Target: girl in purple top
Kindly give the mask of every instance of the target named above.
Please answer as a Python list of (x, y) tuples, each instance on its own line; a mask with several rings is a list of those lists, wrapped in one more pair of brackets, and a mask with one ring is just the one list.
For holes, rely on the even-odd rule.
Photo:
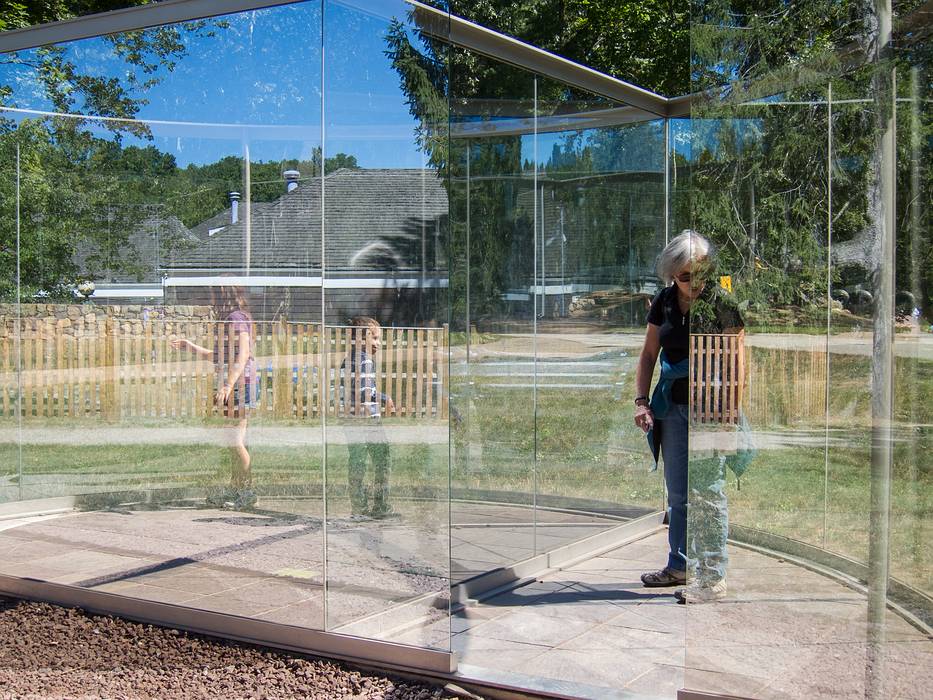
[(246, 445), (247, 418), (249, 410), (256, 407), (256, 370), (254, 354), (254, 329), (244, 289), (237, 286), (224, 286), (212, 289), (212, 302), (217, 318), (223, 319), (216, 336), (213, 349), (200, 346), (189, 339), (179, 338), (172, 341), (172, 346), (177, 349), (192, 351), (203, 357), (210, 357), (214, 363), (218, 386), (215, 396), (215, 404), (225, 417), (232, 419), (231, 448), (233, 459), (230, 491), (221, 494), (216, 498), (209, 498), (210, 503), (232, 508), (252, 507), (257, 499), (251, 488), (251, 458)]

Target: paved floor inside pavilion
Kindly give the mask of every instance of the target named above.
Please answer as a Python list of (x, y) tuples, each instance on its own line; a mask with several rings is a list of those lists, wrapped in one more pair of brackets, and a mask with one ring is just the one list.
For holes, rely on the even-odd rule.
[[(666, 532), (661, 531), (473, 606), (452, 619), (452, 648), (460, 654), (462, 673), (482, 675), (495, 668), (505, 681), (535, 683), (577, 696), (605, 699), (628, 694), (672, 698), (680, 687), (752, 698), (865, 698), (866, 600), (863, 594), (821, 575), (747, 549), (730, 546), (729, 593), (727, 600), (705, 605), (679, 606), (668, 589), (648, 591), (637, 582), (640, 572), (655, 568), (666, 547)], [(889, 610), (886, 628), (886, 698), (927, 698), (933, 679), (933, 640)]]
[[(407, 643), (447, 647), (449, 630), (465, 676), (499, 677), (503, 682), (551, 687), (579, 697), (609, 698), (626, 693), (671, 698), (682, 687), (759, 698), (863, 697), (867, 648), (865, 595), (829, 578), (746, 549), (731, 547), (728, 600), (705, 606), (677, 606), (669, 590), (646, 590), (637, 582), (640, 572), (657, 566), (667, 542), (662, 530), (462, 610), (449, 620), (435, 606), (446, 590), (447, 527), (439, 526), (439, 514), (420, 508), (388, 523), (335, 522), (328, 528), (329, 628)], [(0, 522), (0, 573), (39, 578), (142, 598), (319, 628), (323, 625), (322, 536), (319, 515), (288, 503), (289, 515), (194, 509), (86, 512)], [(499, 565), (523, 552), (503, 549), (503, 544), (520, 542), (525, 524), (522, 514), (505, 506), (460, 506), (457, 515), (465, 527), (451, 533), (455, 548), (460, 538), (473, 544), (462, 570)], [(885, 650), (889, 683), (886, 697), (922, 698), (933, 682), (933, 641), (896, 614), (889, 612)], [(555, 547), (609, 526), (597, 518), (558, 514), (540, 533)]]
[[(261, 499), (256, 510), (241, 512), (205, 507), (202, 501), (184, 506), (122, 507), (0, 520), (0, 574), (32, 578), (165, 603), (362, 636), (388, 636), (405, 627), (409, 644), (447, 649), (446, 610), (450, 582), (509, 565), (620, 524), (620, 518), (557, 510), (539, 512), (536, 523), (529, 508), (510, 504), (454, 502), (448, 511), (446, 502), (396, 500), (400, 518), (381, 521), (330, 516), (325, 534), (320, 499)], [(444, 619), (445, 630), (417, 623)], [(324, 558), (327, 562), (327, 606), (324, 602)]]

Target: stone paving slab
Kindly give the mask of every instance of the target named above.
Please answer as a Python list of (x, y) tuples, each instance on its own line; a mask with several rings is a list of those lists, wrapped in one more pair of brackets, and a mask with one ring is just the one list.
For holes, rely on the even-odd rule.
[[(132, 508), (64, 513), (48, 518), (25, 517), (5, 520), (0, 535), (0, 573), (60, 582), (145, 599), (320, 628), (324, 627), (323, 585), (325, 546), (327, 559), (329, 628), (354, 623), (353, 633), (371, 637), (386, 632), (383, 621), (365, 622), (371, 616), (389, 612), (401, 604), (427, 596), (422, 606), (411, 606), (412, 620), (437, 616), (434, 599), (447, 595), (451, 568), (455, 579), (469, 571), (484, 572), (535, 555), (533, 529), (523, 526), (531, 510), (506, 504), (462, 503), (461, 513), (482, 526), (450, 530), (419, 502), (399, 502), (401, 519), (379, 522), (332, 517), (325, 542), (319, 500), (270, 499), (249, 512), (222, 510), (192, 503), (164, 504), (158, 509)], [(566, 512), (554, 514), (556, 522), (538, 527), (538, 551), (617, 525), (616, 519)], [(445, 616), (442, 625), (421, 625), (409, 630), (408, 643), (448, 648), (450, 620)], [(517, 537), (527, 538), (527, 548), (514, 546)], [(452, 538), (454, 559), (449, 559)]]
[[(658, 568), (666, 550), (665, 530), (544, 577), (535, 583), (486, 600), (457, 614), (451, 626), (452, 644), (466, 666), (481, 668), (605, 688), (607, 695), (620, 689), (650, 697), (673, 698), (680, 687), (757, 698), (843, 698), (864, 696), (867, 629), (865, 596), (831, 579), (752, 551), (730, 546), (729, 596), (723, 601), (706, 605), (678, 606), (672, 595), (674, 589), (645, 589), (637, 579), (642, 570)], [(926, 699), (933, 679), (933, 640), (891, 611), (887, 615), (885, 655), (889, 674), (888, 697)]]
[[(865, 596), (830, 579), (749, 550), (730, 547), (729, 598), (716, 604), (686, 607), (675, 604), (671, 589), (644, 589), (637, 578), (643, 570), (657, 568), (667, 548), (663, 530), (467, 608), (448, 619), (432, 602), (447, 588), (442, 559), (448, 530), (422, 520), (415, 511), (387, 523), (334, 521), (328, 540), (328, 626), (353, 623), (354, 633), (405, 643), (456, 650), (465, 666), (613, 689), (671, 698), (679, 687), (764, 698), (816, 698), (864, 695), (864, 667), (867, 656)], [(173, 508), (160, 511), (88, 512), (41, 520), (25, 520), (0, 532), (0, 573), (75, 583), (102, 591), (316, 628), (324, 627), (323, 536), (320, 519), (309, 513), (235, 512), (201, 508)], [(922, 698), (933, 681), (933, 640), (889, 611), (885, 655), (891, 674), (891, 697)], [(491, 561), (510, 563), (528, 549), (506, 548), (510, 535), (529, 532), (514, 526), (462, 528), (451, 535), (473, 547), (459, 566), (485, 566)], [(389, 627), (366, 621), (403, 603), (410, 605), (410, 623)], [(556, 526), (551, 536), (539, 537), (538, 544), (576, 539), (587, 528)], [(486, 516), (505, 516), (504, 508), (497, 505)], [(430, 593), (421, 604), (406, 603)]]

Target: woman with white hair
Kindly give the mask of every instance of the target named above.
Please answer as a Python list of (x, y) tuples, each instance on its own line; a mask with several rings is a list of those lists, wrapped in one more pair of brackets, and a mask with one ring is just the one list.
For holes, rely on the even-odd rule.
[[(660, 255), (657, 272), (666, 285), (651, 302), (647, 317), (647, 329), (636, 372), (635, 422), (647, 435), (656, 463), (662, 454), (669, 509), (669, 552), (665, 568), (643, 574), (640, 579), (646, 587), (684, 586), (687, 582), (688, 565), (694, 570), (690, 586), (675, 592), (679, 602), (701, 602), (723, 598), (726, 592), (725, 578), (727, 524), (722, 479), (713, 478), (713, 498), (703, 498), (714, 505), (703, 510), (708, 521), (696, 526), (691, 518), (691, 528), (714, 533), (712, 540), (707, 536), (700, 547), (694, 540), (688, 550), (688, 505), (689, 345), (691, 308), (702, 298), (714, 316), (709, 332), (736, 332), (743, 325), (737, 310), (727, 308), (717, 286), (706, 284), (713, 271), (711, 246), (706, 239), (694, 231), (686, 230), (671, 240)], [(649, 387), (659, 355), (661, 362), (660, 376), (649, 401)], [(707, 485), (703, 492), (709, 492), (711, 485)], [(692, 541), (697, 533), (691, 532)]]

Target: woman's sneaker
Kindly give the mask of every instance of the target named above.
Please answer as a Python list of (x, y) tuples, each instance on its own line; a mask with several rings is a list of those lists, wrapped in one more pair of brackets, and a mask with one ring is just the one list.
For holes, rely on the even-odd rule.
[(686, 571), (677, 571), (666, 567), (658, 571), (648, 572), (641, 575), (640, 579), (645, 587), (659, 587), (682, 586), (686, 584)]
[(679, 604), (689, 604), (712, 602), (725, 598), (727, 591), (726, 581), (722, 579), (715, 583), (703, 582), (694, 579), (689, 585), (682, 589), (677, 590), (674, 594)]
[(205, 500), (206, 505), (217, 508), (225, 508), (230, 501), (235, 497), (235, 492), (232, 488), (226, 487), (211, 487), (208, 491)]

